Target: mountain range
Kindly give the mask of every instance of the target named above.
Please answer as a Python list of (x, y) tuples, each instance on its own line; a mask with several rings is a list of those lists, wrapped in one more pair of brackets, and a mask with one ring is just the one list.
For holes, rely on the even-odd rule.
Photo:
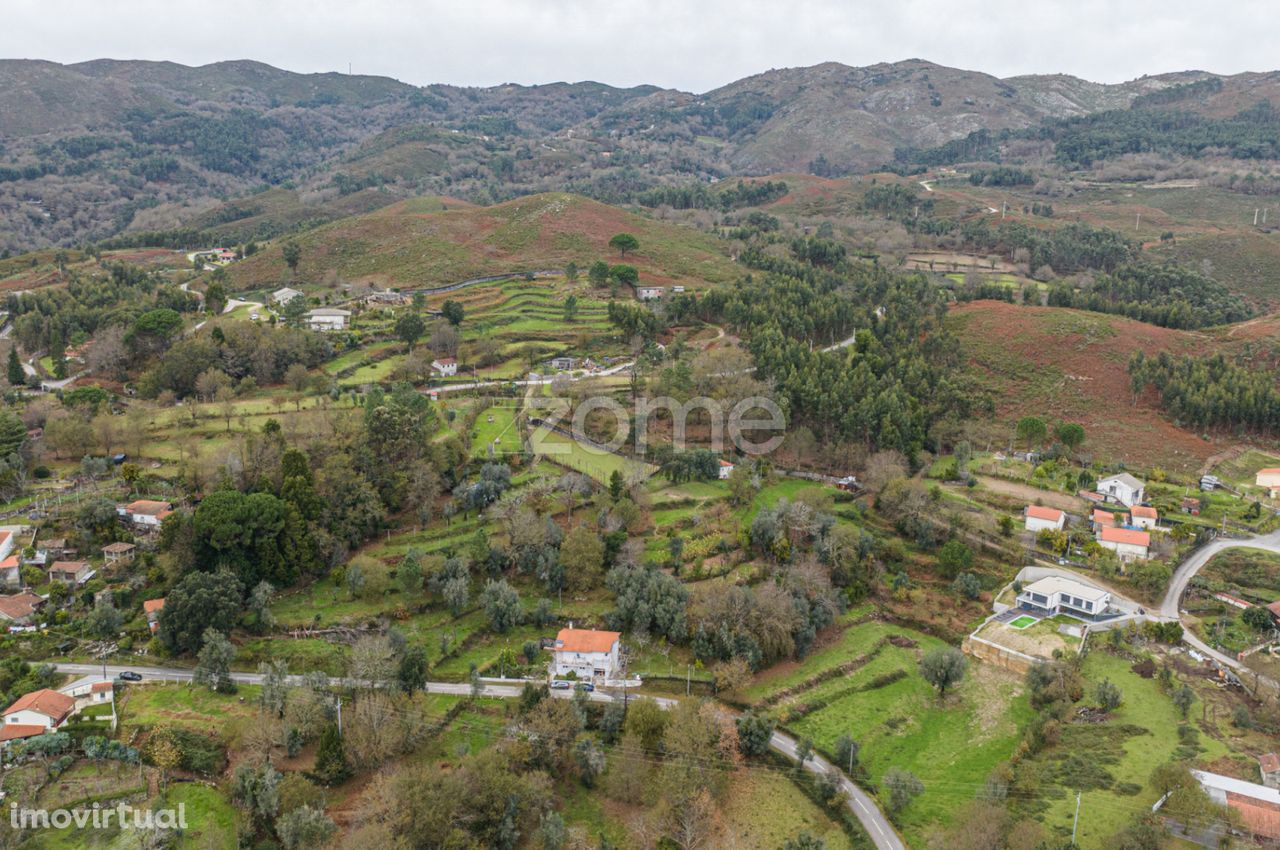
[(1193, 70), (1107, 85), (1058, 74), (1004, 78), (913, 60), (855, 68), (835, 63), (767, 71), (700, 95), (644, 85), (625, 89), (592, 82), (474, 88), (447, 85), (413, 86), (383, 77), (337, 74), (298, 74), (251, 61), (222, 62), (195, 68), (167, 62), (99, 60), (67, 66), (45, 61), (0, 60), (0, 248), (12, 252), (196, 227), (234, 238), (262, 237), (423, 194), (448, 194), (484, 204), (538, 191), (566, 189), (613, 201), (661, 184), (811, 170), (831, 174), (869, 172), (892, 160), (896, 148), (930, 148), (980, 129), (1031, 128), (1043, 120), (1127, 108), (1137, 98), (1208, 78), (1221, 81), (1177, 108), (1221, 116), (1280, 94), (1280, 72), (1220, 76)]

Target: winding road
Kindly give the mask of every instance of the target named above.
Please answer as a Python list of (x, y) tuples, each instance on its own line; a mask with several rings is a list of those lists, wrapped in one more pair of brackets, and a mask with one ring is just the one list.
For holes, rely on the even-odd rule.
[[(815, 754), (804, 763), (805, 769), (816, 775), (832, 773), (839, 777), (841, 790), (845, 793), (847, 806), (864, 827), (877, 850), (907, 850), (906, 846), (872, 797), (824, 758)], [(126, 671), (135, 670), (141, 674), (144, 680), (182, 682), (190, 682), (194, 676), (192, 670), (180, 668), (129, 667), (114, 665), (51, 662), (58, 672), (100, 679), (104, 673), (113, 678)], [(502, 684), (490, 679), (484, 680), (483, 697), (519, 698), (524, 684)], [(470, 696), (470, 683), (427, 682), (423, 689), (428, 693), (461, 696)], [(797, 758), (798, 742), (786, 734), (775, 731), (770, 740), (771, 748), (792, 760)], [(232, 679), (241, 684), (261, 684), (263, 674), (249, 672), (232, 672)], [(615, 700), (614, 695), (597, 690), (588, 695), (592, 701), (608, 703)], [(655, 702), (665, 710), (677, 705), (679, 700), (664, 697), (654, 697)], [(556, 690), (550, 693), (558, 698), (572, 698), (574, 691)], [(289, 676), (290, 684), (303, 684), (303, 676)], [(349, 680), (330, 680), (345, 685), (362, 684)]]
[[(1181, 621), (1180, 602), (1190, 581), (1215, 555), (1232, 548), (1252, 548), (1280, 554), (1280, 529), (1269, 534), (1243, 539), (1218, 538), (1203, 546), (1192, 554), (1175, 570), (1160, 607), (1160, 619)], [(1199, 652), (1236, 671), (1246, 671), (1253, 675), (1253, 671), (1237, 659), (1210, 647), (1201, 640), (1183, 623), (1185, 641)]]

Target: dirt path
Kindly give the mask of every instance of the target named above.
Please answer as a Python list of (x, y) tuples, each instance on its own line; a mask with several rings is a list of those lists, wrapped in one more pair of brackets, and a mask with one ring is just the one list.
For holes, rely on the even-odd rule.
[(1080, 498), (1061, 493), (1043, 490), (1029, 485), (987, 476), (977, 475), (975, 477), (985, 486), (995, 492), (1023, 499), (1029, 504), (1039, 503), (1043, 505), (1078, 514), (1084, 512), (1085, 504)]

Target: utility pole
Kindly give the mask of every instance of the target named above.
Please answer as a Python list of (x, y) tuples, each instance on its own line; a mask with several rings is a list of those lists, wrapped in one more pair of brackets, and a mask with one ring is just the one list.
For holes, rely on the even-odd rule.
[(1255, 214), (1253, 223), (1255, 227), (1258, 226), (1259, 220), (1259, 209), (1255, 207)]
[(341, 696), (337, 696), (337, 725), (340, 738), (342, 734), (342, 700)]
[(1072, 840), (1071, 838), (1072, 845), (1076, 845), (1076, 840), (1078, 820), (1081, 798), (1081, 792), (1077, 791), (1077, 802), (1073, 821)]
[(687, 697), (691, 695), (691, 665), (687, 665), (686, 686), (686, 695)]
[(1135, 231), (1140, 227), (1140, 223), (1141, 215), (1140, 213), (1136, 214), (1135, 227)]

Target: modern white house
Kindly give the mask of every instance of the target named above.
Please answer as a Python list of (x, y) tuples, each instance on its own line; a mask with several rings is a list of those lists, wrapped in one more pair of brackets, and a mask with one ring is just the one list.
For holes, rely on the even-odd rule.
[(620, 633), (606, 631), (566, 628), (558, 631), (553, 650), (552, 673), (554, 677), (564, 677), (572, 673), (579, 679), (614, 678), (620, 669)]
[(1150, 533), (1143, 530), (1121, 527), (1103, 527), (1098, 531), (1097, 541), (1101, 547), (1114, 551), (1123, 563), (1140, 559), (1144, 560), (1149, 557)]
[(1274, 499), (1280, 496), (1280, 467), (1273, 468), (1264, 468), (1257, 471), (1256, 478), (1256, 485), (1267, 489), (1269, 497)]
[(435, 370), (443, 377), (447, 377), (456, 375), (458, 366), (456, 358), (450, 357), (445, 357), (433, 360), (431, 366)]
[(345, 330), (352, 311), (336, 308), (316, 308), (307, 313), (305, 319), (307, 325), (311, 330), (330, 331), (338, 331)]
[(1098, 492), (1111, 500), (1129, 507), (1145, 502), (1145, 486), (1143, 482), (1128, 473), (1121, 473), (1098, 481)]
[(648, 300), (659, 299), (663, 297), (665, 293), (665, 288), (656, 286), (643, 286), (636, 289), (638, 300)]
[(301, 291), (287, 287), (284, 287), (273, 292), (270, 297), (271, 302), (279, 306), (283, 306), (295, 299), (304, 295)]
[(1035, 505), (1030, 505), (1025, 508), (1024, 514), (1025, 518), (1025, 530), (1036, 532), (1044, 530), (1060, 530), (1064, 528), (1066, 516), (1063, 511), (1047, 507)]
[(1051, 576), (1037, 581), (1023, 588), (1017, 597), (1018, 606), (1040, 611), (1050, 615), (1065, 614), (1092, 619), (1107, 613), (1111, 599), (1111, 593), (1073, 579), (1059, 576)]
[(136, 526), (153, 530), (159, 528), (166, 517), (173, 513), (172, 504), (166, 501), (150, 500), (137, 500), (126, 505), (117, 508), (117, 513)]
[(725, 480), (729, 478), (736, 466), (731, 462), (721, 459), (719, 462), (718, 476), (719, 480)]
[(1130, 510), (1130, 525), (1136, 528), (1147, 530), (1155, 528), (1158, 523), (1158, 512), (1156, 508), (1140, 505), (1135, 505)]

